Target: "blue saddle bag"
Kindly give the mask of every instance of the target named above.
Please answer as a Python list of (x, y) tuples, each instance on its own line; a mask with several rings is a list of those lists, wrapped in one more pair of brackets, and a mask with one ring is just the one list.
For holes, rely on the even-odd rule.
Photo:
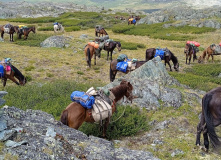
[(124, 61), (120, 62), (118, 62), (116, 66), (116, 69), (120, 71), (125, 72), (127, 71), (128, 63)]
[(4, 75), (4, 66), (2, 65), (0, 65), (0, 77), (2, 78)]
[(95, 98), (92, 96), (84, 92), (78, 91), (74, 91), (73, 93), (72, 91), (71, 97), (70, 95), (72, 101), (75, 102), (79, 103), (80, 104), (85, 108), (87, 109), (91, 109), (95, 101)]
[(161, 60), (165, 59), (164, 58), (164, 51), (162, 50), (156, 49), (156, 52), (154, 57), (160, 56)]

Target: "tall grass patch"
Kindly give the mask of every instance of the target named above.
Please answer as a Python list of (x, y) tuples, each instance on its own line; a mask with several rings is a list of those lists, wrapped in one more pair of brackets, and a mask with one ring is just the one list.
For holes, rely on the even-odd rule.
[(67, 81), (57, 80), (57, 81), (49, 83), (38, 83), (30, 85), (26, 85), (21, 87), (10, 86), (6, 86), (6, 90), (8, 93), (4, 98), (6, 101), (6, 105), (10, 106), (14, 106), (23, 110), (29, 109), (40, 110), (41, 110), (48, 113), (53, 115), (57, 120), (60, 118), (61, 113), (71, 102), (70, 96), (73, 91), (77, 90), (81, 91), (85, 91), (92, 86), (95, 87), (102, 85), (102, 83), (101, 82), (87, 83), (86, 84), (80, 83), (80, 84), (74, 81)]
[[(123, 136), (131, 136), (137, 134), (137, 133), (142, 131), (146, 131), (149, 129), (147, 116), (146, 113), (147, 112), (144, 108), (144, 110), (141, 110), (137, 107), (127, 106), (117, 106), (117, 108), (118, 112), (115, 112), (112, 117), (111, 120), (110, 124), (108, 125), (107, 134), (108, 139), (115, 139), (119, 138)], [(100, 130), (100, 125), (98, 124), (84, 123), (80, 128), (81, 131), (88, 135), (101, 136), (102, 136), (102, 134)]]
[(221, 77), (219, 77), (219, 75), (221, 72), (221, 64), (217, 64), (195, 64), (192, 68), (188, 68), (184, 70), (186, 73), (169, 72), (170, 75), (174, 77), (182, 84), (184, 84), (190, 86), (191, 88), (198, 89), (206, 91), (208, 91), (212, 89), (221, 85)]
[[(121, 33), (131, 35), (135, 35), (148, 36), (155, 39), (172, 40), (181, 41), (192, 40), (196, 38), (196, 35), (193, 34), (200, 34), (208, 32), (212, 32), (216, 30), (217, 29), (212, 28), (204, 27), (201, 28), (189, 26), (175, 27), (174, 26), (166, 28), (163, 25), (170, 22), (165, 22), (167, 23), (158, 23), (149, 25), (145, 24), (142, 24), (134, 26), (123, 24), (125, 25), (119, 24), (115, 25), (112, 29), (113, 32), (116, 33)], [(192, 35), (189, 34), (192, 33)]]

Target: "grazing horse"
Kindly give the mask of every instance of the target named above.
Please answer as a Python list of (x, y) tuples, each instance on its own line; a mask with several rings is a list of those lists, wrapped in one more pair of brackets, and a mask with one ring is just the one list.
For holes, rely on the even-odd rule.
[(96, 60), (95, 47), (88, 44), (84, 47), (86, 48), (84, 50), (85, 54), (87, 63), (90, 68), (91, 66), (91, 60), (94, 55), (94, 65), (96, 65)]
[(136, 19), (131, 20), (133, 19), (129, 19), (128, 21), (128, 25), (131, 24), (137, 25), (136, 24)]
[[(82, 106), (79, 103), (73, 102), (72, 103), (68, 105), (61, 115), (61, 119), (60, 119), (62, 123), (72, 128), (77, 129), (81, 126), (84, 121), (87, 122), (95, 122), (94, 118), (91, 115), (91, 109), (87, 109)], [(125, 95), (132, 103), (132, 99), (134, 98), (132, 94), (133, 86), (128, 82), (124, 80), (119, 84), (121, 85), (116, 86), (111, 89), (108, 90), (111, 91), (115, 97), (112, 104), (112, 112), (113, 114), (116, 110), (116, 102), (123, 98)], [(103, 120), (105, 121), (103, 128), (103, 137), (106, 137), (106, 133), (107, 127), (109, 123), (110, 118), (109, 117)]]
[(58, 24), (54, 24), (54, 31), (55, 33), (59, 31), (64, 32), (64, 28), (59, 22)]
[[(174, 68), (177, 72), (179, 69), (179, 65), (177, 57), (175, 56), (174, 55), (170, 50), (166, 48), (165, 51), (163, 58), (163, 59), (165, 62), (165, 67), (167, 63), (168, 64), (170, 68), (170, 71), (172, 71), (171, 64), (170, 66), (170, 61), (171, 59), (174, 65)], [(156, 49), (154, 48), (150, 48), (146, 50), (146, 55), (145, 60), (148, 61), (154, 58), (154, 57), (156, 53)]]
[(10, 41), (13, 42), (14, 40), (13, 39), (13, 35), (15, 32), (14, 26), (10, 24), (5, 24), (7, 25), (0, 26), (1, 37), (3, 40), (3, 37), (4, 33), (8, 33), (10, 36)]
[(196, 145), (200, 145), (200, 135), (202, 131), (203, 133), (204, 141), (204, 145), (207, 152), (209, 148), (209, 144), (208, 135), (213, 147), (216, 149), (220, 150), (221, 144), (217, 135), (215, 131), (215, 127), (219, 126), (221, 123), (221, 87), (217, 87), (206, 93), (202, 99), (202, 112), (200, 121), (197, 127)]
[[(119, 70), (117, 70), (117, 63), (118, 63), (117, 59), (114, 59), (114, 60), (110, 62), (110, 73), (109, 71), (110, 75), (110, 80), (112, 83), (115, 79), (116, 75)], [(134, 64), (135, 68), (133, 69), (131, 69), (127, 68), (126, 72), (121, 72), (127, 74), (128, 72), (132, 72), (131, 71), (136, 69), (143, 65), (143, 64), (147, 62), (148, 61), (139, 61), (135, 62), (135, 66)]]
[(104, 28), (100, 28), (100, 29), (96, 27), (95, 30), (95, 35), (96, 37), (100, 37), (101, 34), (102, 36), (103, 38), (103, 35), (108, 35), (108, 34)]
[(121, 49), (121, 43), (117, 41), (112, 41), (108, 42), (108, 45), (105, 44), (104, 46), (104, 50), (107, 51), (107, 62), (109, 58), (109, 51), (110, 53), (110, 59), (112, 62), (112, 55), (113, 51), (117, 46), (117, 48), (120, 53)]
[(212, 59), (212, 62), (214, 62), (214, 57), (213, 57), (216, 47), (216, 46), (217, 45), (213, 44), (208, 47), (208, 48), (204, 50), (201, 56), (199, 56), (198, 61), (198, 63), (200, 63), (204, 61), (206, 56), (207, 56), (206, 60), (208, 61), (208, 60), (211, 55)]
[(30, 32), (33, 31), (31, 32), (35, 33), (35, 26), (28, 28), (23, 27), (25, 28), (18, 29), (17, 35), (18, 33), (18, 38), (21, 39), (21, 36), (24, 35), (24, 40), (27, 40), (27, 38)]
[(187, 64), (190, 64), (190, 62), (193, 54), (193, 63), (196, 58), (197, 60), (196, 54), (196, 50), (195, 52), (194, 46), (193, 46), (190, 44), (186, 44), (184, 50), (185, 55), (186, 53), (186, 65), (189, 58), (189, 63)]
[[(25, 84), (27, 81), (23, 74), (14, 66), (13, 65), (9, 65), (11, 66), (11, 72), (10, 74), (6, 74), (6, 72), (4, 69), (4, 75), (1, 76), (1, 78), (3, 81), (3, 87), (7, 86), (6, 85), (7, 79), (9, 79), (18, 85), (22, 85), (21, 86), (25, 85)], [(19, 81), (19, 82), (16, 80), (17, 78)]]

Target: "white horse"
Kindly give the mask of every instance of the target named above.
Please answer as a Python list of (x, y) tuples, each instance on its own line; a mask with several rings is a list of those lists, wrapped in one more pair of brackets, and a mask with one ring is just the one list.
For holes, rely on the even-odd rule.
[(56, 25), (54, 25), (54, 32), (58, 32), (59, 31), (64, 32), (64, 27), (60, 24)]

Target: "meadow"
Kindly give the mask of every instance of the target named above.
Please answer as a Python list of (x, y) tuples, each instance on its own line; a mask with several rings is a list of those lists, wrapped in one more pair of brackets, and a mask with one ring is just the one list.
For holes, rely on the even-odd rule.
[[(102, 50), (101, 58), (97, 60), (97, 65), (93, 66), (93, 58), (92, 61), (92, 69), (86, 66), (85, 56), (83, 52), (84, 47), (87, 42), (95, 38), (94, 26), (97, 24), (103, 25), (111, 39), (122, 42), (122, 49), (121, 53), (126, 54), (130, 59), (135, 58), (141, 60), (145, 60), (145, 50), (148, 48), (161, 47), (170, 49), (178, 59), (180, 64), (180, 72), (169, 72), (169, 66), (166, 67), (170, 75), (175, 78), (181, 83), (195, 89), (206, 91), (221, 85), (221, 79), (219, 75), (221, 72), (221, 56), (215, 56), (215, 64), (210, 61), (204, 64), (198, 64), (196, 60), (189, 65), (185, 65), (185, 60), (184, 47), (187, 40), (194, 40), (201, 44), (198, 56), (212, 43), (218, 44), (220, 40), (221, 29), (216, 30), (211, 28), (179, 27), (181, 28), (162, 28), (163, 24), (143, 25), (128, 26), (126, 21), (115, 20), (115, 15), (111, 15), (86, 12), (66, 13), (58, 17), (47, 17), (31, 19), (20, 18), (16, 19), (4, 19), (0, 20), (0, 24), (10, 23), (14, 25), (23, 24), (30, 26), (36, 25), (37, 29), (36, 34), (30, 33), (27, 40), (18, 40), (16, 34), (14, 43), (9, 42), (9, 35), (4, 34), (4, 42), (0, 42), (0, 48), (1, 58), (10, 57), (13, 63), (27, 78), (28, 82), (24, 87), (20, 87), (8, 80), (6, 87), (1, 89), (9, 93), (4, 97), (7, 106), (15, 106), (22, 109), (35, 109), (42, 110), (51, 114), (58, 120), (63, 109), (71, 102), (70, 95), (74, 90), (78, 90), (85, 91), (92, 86), (97, 87), (103, 86), (109, 83), (109, 61), (106, 60), (106, 51)], [(195, 137), (195, 131), (198, 120), (198, 115), (201, 111), (201, 107), (197, 102), (192, 107), (186, 102), (183, 106), (176, 110), (170, 107), (166, 108), (162, 107), (157, 111), (149, 111), (141, 110), (134, 106), (127, 106), (124, 117), (110, 125), (107, 133), (110, 140), (120, 139), (124, 143), (120, 145), (136, 149), (151, 151), (157, 157), (163, 159), (170, 159), (170, 150), (177, 148), (181, 149), (186, 153), (173, 159), (198, 159), (200, 156), (205, 158), (209, 155), (202, 156), (201, 152), (196, 150), (194, 145)], [(189, 125), (187, 126), (191, 132), (186, 134), (171, 125), (169, 129), (165, 129), (165, 136), (167, 140), (164, 145), (160, 146), (155, 149), (150, 145), (137, 143), (138, 140), (143, 141), (140, 137), (147, 133), (151, 129), (149, 122), (154, 120), (159, 122), (172, 117), (177, 118), (182, 122), (188, 121)], [(56, 35), (53, 31), (53, 23), (56, 21), (61, 22), (65, 28), (65, 32), (57, 34), (65, 36), (70, 38), (69, 48), (41, 48), (40, 43), (48, 37)], [(85, 124), (79, 129), (89, 135), (100, 136), (99, 128), (99, 124)], [(118, 106), (118, 113), (114, 115), (113, 121), (119, 117), (123, 111), (124, 106)], [(116, 53), (112, 56), (115, 60), (120, 53), (115, 49)], [(78, 38), (83, 34), (89, 35), (87, 39)], [(212, 153), (208, 154), (213, 158), (217, 158), (217, 154)], [(118, 15), (129, 16), (118, 12)], [(118, 74), (117, 77), (119, 77), (124, 74)]]

